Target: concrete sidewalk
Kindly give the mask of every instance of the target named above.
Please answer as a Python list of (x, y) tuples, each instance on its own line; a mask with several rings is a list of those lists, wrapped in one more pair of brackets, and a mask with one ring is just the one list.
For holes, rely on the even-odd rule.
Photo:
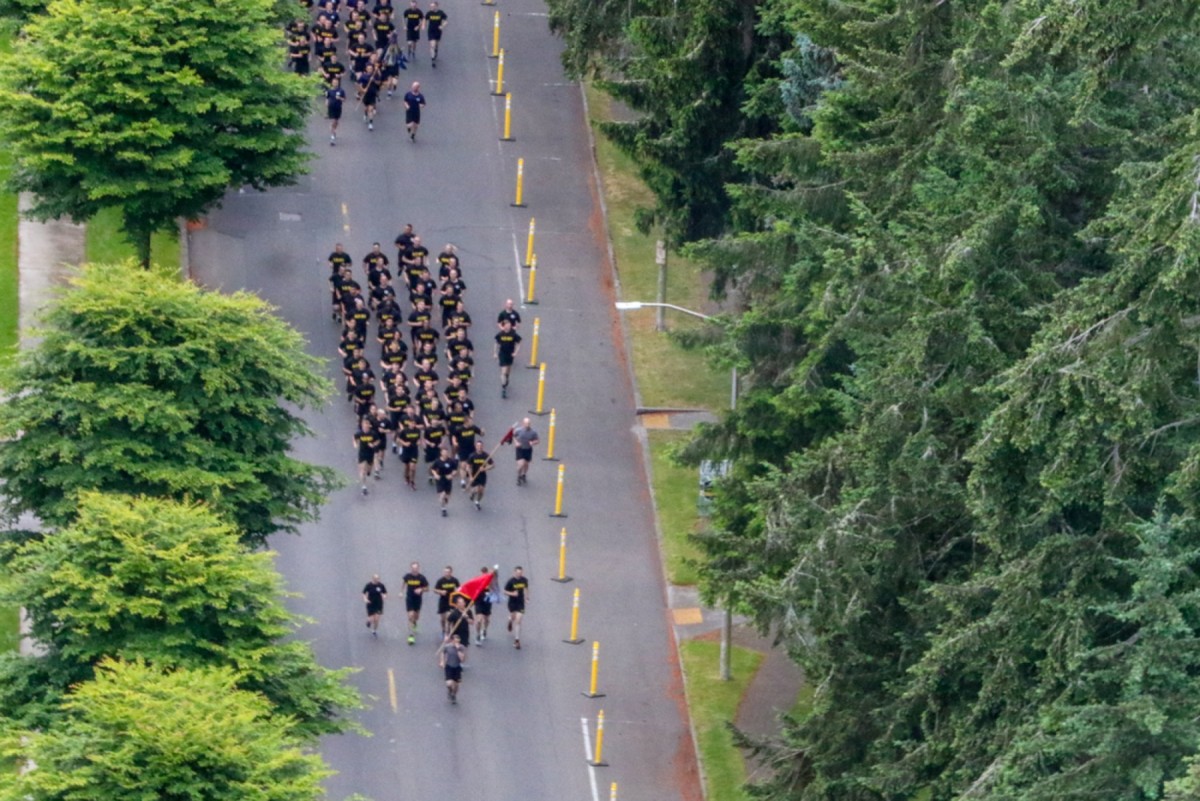
[(40, 222), (28, 219), (24, 214), (30, 205), (30, 198), (23, 194), (18, 202), (21, 215), (18, 226), (19, 331), (21, 346), (26, 347), (33, 343), (29, 334), (37, 321), (38, 315), (58, 287), (64, 284), (84, 258), (85, 226), (59, 220)]

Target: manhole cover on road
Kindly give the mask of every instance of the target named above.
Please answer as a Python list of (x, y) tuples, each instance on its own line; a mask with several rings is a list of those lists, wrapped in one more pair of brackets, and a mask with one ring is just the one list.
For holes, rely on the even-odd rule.
[(300, 213), (283, 212), (279, 212), (279, 220), (285, 222), (298, 222), (302, 219)]

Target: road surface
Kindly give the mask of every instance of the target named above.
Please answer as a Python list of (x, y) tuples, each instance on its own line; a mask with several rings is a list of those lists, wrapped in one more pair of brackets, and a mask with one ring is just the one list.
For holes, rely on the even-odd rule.
[[(327, 783), (333, 800), (360, 793), (380, 801), (474, 795), (509, 801), (609, 798), (610, 782), (620, 782), (620, 799), (697, 799), (699, 786), (670, 626), (626, 363), (624, 358), (579, 86), (562, 77), (557, 40), (548, 32), (544, 5), (534, 0), (514, 0), (492, 7), (464, 0), (443, 4), (450, 17), (437, 70), (430, 69), (425, 42), (401, 83), (420, 80), (429, 103), (415, 144), (404, 135), (401, 99), (384, 100), (372, 133), (348, 101), (337, 147), (330, 147), (322, 111), (316, 109), (308, 130), (316, 161), (297, 186), (267, 193), (234, 193), (188, 238), (193, 277), (210, 286), (259, 292), (305, 335), (340, 390), (338, 327), (329, 319), (326, 258), (336, 240), (344, 242), (365, 287), (359, 260), (376, 240), (394, 257), (392, 238), (410, 221), (433, 254), (453, 241), (463, 263), (478, 363), (472, 392), (489, 449), (535, 402), (537, 371), (525, 368), (533, 318), (541, 319), (540, 359), (547, 364), (546, 407), (557, 409), (557, 463), (543, 461), (547, 418), (533, 418), (543, 437), (527, 486), (515, 486), (512, 448), (500, 449), (482, 512), (475, 511), (457, 486), (449, 518), (440, 518), (432, 488), (405, 490), (393, 457), (368, 498), (361, 497), (354, 476), (353, 413), (338, 391), (327, 406), (305, 412), (316, 436), (297, 445), (298, 457), (337, 468), (348, 480), (299, 537), (279, 536), (273, 542), (290, 588), (302, 595), (291, 606), (315, 621), (301, 630), (328, 666), (349, 666), (370, 707), (358, 717), (369, 734), (326, 738), (321, 751), (338, 774)], [(431, 601), (417, 646), (406, 646), (401, 577), (415, 559), (432, 581), (448, 563), (462, 580), (497, 562), (504, 579), (520, 563), (531, 578), (531, 598), (520, 652), (505, 635), (500, 607), (488, 643), (472, 652), (458, 707), (449, 707), (436, 664)], [(531, 215), (537, 217), (537, 306), (521, 305), (523, 344), (507, 400), (501, 399), (491, 347), (495, 316), (505, 299), (525, 297), (524, 242)], [(506, 90), (513, 93), (515, 142), (500, 142), (504, 100), (490, 95), (497, 62), (490, 58), (494, 10), (500, 10)], [(359, 592), (372, 573), (379, 573), (392, 592), (378, 640), (367, 635)], [(599, 709), (605, 712), (604, 768), (591, 768), (586, 759)], [(585, 699), (593, 640), (601, 642), (600, 699)], [(570, 584), (555, 584), (561, 527), (568, 528)], [(572, 592), (581, 592), (580, 645), (567, 645)], [(564, 519), (552, 518), (557, 464), (565, 465)], [(525, 209), (513, 208), (517, 157), (525, 158)]]

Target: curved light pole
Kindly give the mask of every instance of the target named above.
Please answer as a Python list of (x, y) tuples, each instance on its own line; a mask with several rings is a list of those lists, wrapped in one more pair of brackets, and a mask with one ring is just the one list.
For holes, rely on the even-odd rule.
[[(724, 681), (731, 681), (731, 652), (732, 612), (730, 607), (726, 606), (723, 615), (720, 648), (720, 678)], [(636, 311), (645, 308), (658, 308), (672, 310), (704, 320), (711, 320), (713, 316), (673, 304), (661, 302), (617, 301), (614, 305), (618, 311)], [(731, 382), (730, 403), (731, 409), (736, 409), (738, 384), (737, 370), (736, 366), (731, 369)]]

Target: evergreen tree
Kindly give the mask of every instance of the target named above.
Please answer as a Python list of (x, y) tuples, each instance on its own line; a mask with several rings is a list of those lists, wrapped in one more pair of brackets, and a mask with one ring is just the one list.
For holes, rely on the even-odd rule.
[(1, 600), (26, 609), (37, 654), (29, 657), (8, 656), (0, 675), (5, 714), (40, 723), (72, 685), (93, 678), (95, 666), (107, 657), (150, 663), (161, 668), (220, 666), (235, 670), (239, 688), (263, 694), (271, 703), (275, 713), (293, 721), (296, 733), (312, 736), (346, 729), (345, 712), (357, 705), (354, 692), (341, 683), (345, 675), (318, 666), (308, 644), (291, 638), (299, 621), (284, 608), (282, 583), (267, 552), (246, 553), (234, 528), (200, 504), (84, 492), (75, 521), (63, 530), (2, 551), (8, 578)]
[(319, 756), (304, 752), (286, 719), (271, 715), (268, 704), (260, 696), (238, 689), (234, 673), (227, 669), (180, 669), (165, 671), (142, 664), (109, 661), (100, 666), (95, 679), (77, 686), (63, 704), (65, 717), (59, 724), (45, 731), (8, 729), (1, 745), (10, 765), (23, 765), (25, 769), (0, 771), (0, 799), (7, 801), (109, 801), (120, 798), (167, 799), (206, 799), (210, 801), (317, 801), (325, 795), (320, 782), (331, 774)]
[(302, 133), (311, 95), (308, 82), (279, 68), (280, 50), (272, 0), (242, 0), (157, 3), (146, 0), (56, 0), (26, 26), (12, 53), (0, 59), (0, 133), (15, 160), (11, 189), (33, 193), (32, 215), (42, 219), (66, 216), (81, 223), (105, 207), (123, 208), (125, 233), (148, 265), (151, 233), (173, 228), (179, 217), (194, 218), (219, 201), (227, 189), (246, 185), (258, 188), (291, 184), (305, 165)]
[(330, 384), (317, 373), (319, 362), (305, 353), (301, 336), (274, 316), (263, 301), (244, 292), (229, 296), (200, 289), (165, 270), (142, 271), (129, 264), (88, 267), (47, 313), (41, 343), (22, 353), (2, 383), (13, 394), (0, 408), (0, 492), (11, 515), (32, 511), (51, 527), (66, 526), (76, 515), (78, 492), (92, 489), (201, 500), (231, 521), (249, 545), (261, 544), (269, 534), (313, 518), (337, 476), (332, 470), (306, 464), (289, 456), (292, 439), (309, 433), (307, 426), (291, 409), (323, 401)]

